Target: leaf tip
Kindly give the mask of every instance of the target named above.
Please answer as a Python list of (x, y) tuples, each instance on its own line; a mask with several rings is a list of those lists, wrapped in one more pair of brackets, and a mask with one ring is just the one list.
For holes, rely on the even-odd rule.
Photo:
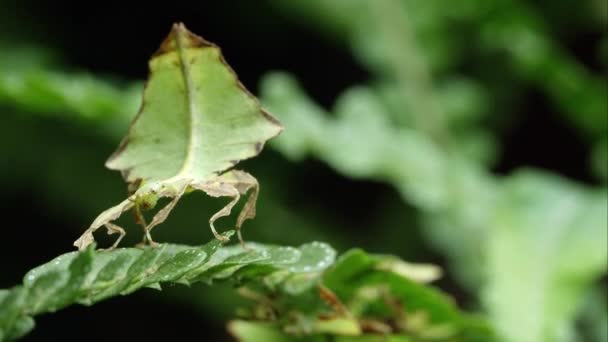
[[(154, 56), (160, 55), (174, 51), (179, 49), (206, 47), (217, 47), (216, 45), (195, 34), (188, 30), (182, 22), (173, 23), (171, 30), (166, 38), (161, 44)], [(178, 44), (178, 39), (179, 41), (179, 47)]]
[(269, 112), (266, 109), (262, 108), (261, 112), (265, 119), (274, 124), (277, 130), (277, 132), (275, 136), (279, 134), (283, 131), (284, 127), (280, 121), (276, 118)]

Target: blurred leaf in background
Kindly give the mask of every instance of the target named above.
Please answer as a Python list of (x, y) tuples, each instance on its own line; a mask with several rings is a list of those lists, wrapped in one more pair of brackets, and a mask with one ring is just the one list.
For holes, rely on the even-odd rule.
[[(253, 83), (262, 74), (259, 92), (265, 105), (285, 124), (285, 133), (270, 146), (276, 150), (250, 164), (262, 186), (258, 219), (246, 228), (253, 238), (264, 242), (300, 244), (313, 239), (327, 241), (341, 250), (358, 246), (416, 261), (433, 259), (447, 264), (447, 281), (439, 284), (465, 306), (486, 314), (506, 341), (603, 341), (607, 306), (589, 304), (606, 301), (608, 140), (608, 87), (605, 76), (608, 66), (607, 2), (587, 0), (573, 6), (571, 2), (461, 0), (458, 4), (437, 0), (275, 0), (256, 3), (237, 1), (229, 5), (186, 5), (148, 15), (146, 24), (130, 24), (133, 14), (121, 11), (67, 8), (79, 30), (57, 29), (70, 26), (68, 16), (56, 23), (33, 2), (24, 10), (3, 2), (0, 65), (0, 107), (4, 113), (0, 127), (3, 166), (0, 170), (7, 198), (23, 196), (21, 204), (32, 202), (43, 209), (41, 222), (60, 217), (53, 234), (65, 239), (65, 249), (78, 230), (100, 209), (120, 196), (121, 183), (101, 166), (137, 109), (144, 70), (115, 77), (90, 65), (112, 56), (122, 63), (141, 64), (156, 47), (153, 43), (129, 51), (127, 42), (116, 50), (95, 50), (100, 57), (89, 56), (87, 72), (73, 62), (74, 56), (85, 56), (90, 39), (76, 39), (80, 30), (88, 35), (99, 25), (99, 36), (112, 36), (116, 25), (147, 31), (148, 42), (155, 42), (172, 20), (183, 20), (196, 31), (221, 44), (229, 61)], [(202, 309), (198, 312), (228, 316), (235, 304), (231, 294), (219, 295), (212, 296), (198, 291), (169, 291), (171, 298)], [(221, 204), (201, 199), (177, 211), (168, 225), (192, 225), (191, 217), (204, 218)], [(201, 240), (202, 226), (191, 230), (158, 231), (159, 239), (181, 242)], [(9, 265), (2, 273), (17, 275), (58, 252), (54, 249), (27, 264)], [(67, 43), (54, 40), (49, 32), (59, 32)], [(6, 255), (22, 255), (20, 249), (9, 249)]]

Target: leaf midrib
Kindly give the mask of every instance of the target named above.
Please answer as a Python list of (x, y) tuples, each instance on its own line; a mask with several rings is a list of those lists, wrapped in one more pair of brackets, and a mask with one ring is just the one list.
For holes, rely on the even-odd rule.
[(192, 173), (195, 155), (195, 152), (201, 144), (200, 135), (196, 134), (196, 130), (199, 125), (198, 109), (194, 100), (195, 97), (193, 93), (195, 89), (190, 74), (190, 66), (187, 62), (186, 58), (184, 45), (185, 33), (183, 27), (179, 27), (175, 36), (177, 52), (179, 59), (180, 67), (184, 81), (188, 106), (188, 112), (189, 134), (188, 140), (186, 144), (186, 153), (184, 163), (175, 178), (181, 177)]

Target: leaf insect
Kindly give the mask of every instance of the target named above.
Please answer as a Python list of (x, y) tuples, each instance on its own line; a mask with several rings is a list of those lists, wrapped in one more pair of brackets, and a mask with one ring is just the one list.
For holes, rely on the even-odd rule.
[[(240, 82), (234, 72), (224, 60), (219, 47), (188, 31), (183, 24), (177, 23), (149, 61), (150, 74), (144, 92), (141, 108), (131, 125), (127, 134), (116, 151), (106, 162), (106, 167), (121, 172), (131, 192), (129, 197), (117, 205), (102, 212), (74, 244), (81, 250), (94, 242), (93, 233), (104, 226), (109, 234), (120, 234), (111, 248), (115, 248), (125, 235), (125, 230), (114, 223), (124, 212), (133, 209), (136, 220), (144, 229), (144, 244), (156, 245), (149, 232), (165, 220), (183, 195), (193, 191), (202, 191), (213, 197), (230, 197), (231, 201), (209, 219), (209, 224), (215, 237), (222, 241), (227, 240), (215, 230), (214, 223), (218, 218), (230, 215), (232, 209), (241, 197), (250, 193), (236, 221), (236, 229), (240, 243), (244, 245), (241, 228), (244, 221), (255, 217), (259, 185), (256, 179), (248, 172), (232, 169), (239, 161), (259, 155), (266, 141), (278, 135), (283, 129), (279, 121), (261, 107), (260, 103)], [(172, 199), (152, 217), (150, 223), (145, 220), (141, 210), (153, 209), (162, 197)]]

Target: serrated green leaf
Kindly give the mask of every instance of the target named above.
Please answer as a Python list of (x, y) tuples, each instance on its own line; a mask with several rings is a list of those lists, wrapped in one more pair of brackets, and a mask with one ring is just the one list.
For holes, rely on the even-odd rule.
[[(6, 339), (15, 338), (26, 333), (33, 325), (32, 315), (57, 310), (70, 304), (79, 303), (89, 305), (110, 297), (127, 294), (145, 287), (160, 289), (160, 284), (167, 282), (188, 284), (202, 281), (209, 282), (224, 280), (259, 288), (275, 293), (276, 309), (288, 304), (290, 314), (300, 318), (286, 326), (282, 322), (268, 323), (231, 323), (230, 330), (240, 338), (245, 338), (242, 333), (264, 336), (266, 341), (272, 338), (284, 338), (312, 341), (330, 336), (363, 336), (361, 322), (369, 312), (352, 312), (357, 315), (335, 316), (321, 300), (319, 289), (327, 286), (341, 297), (334, 299), (351, 305), (356, 302), (353, 298), (360, 290), (376, 286), (389, 286), (391, 293), (408, 303), (409, 320), (421, 311), (430, 317), (418, 319), (426, 335), (418, 331), (416, 335), (448, 341), (447, 337), (464, 336), (463, 330), (481, 335), (483, 325), (466, 327), (469, 318), (458, 311), (436, 291), (404, 278), (401, 273), (377, 267), (388, 260), (394, 261), (394, 257), (368, 255), (359, 249), (346, 253), (333, 268), (335, 251), (325, 243), (313, 242), (297, 247), (269, 246), (251, 242), (246, 250), (241, 245), (222, 247), (217, 239), (200, 247), (164, 244), (157, 248), (147, 247), (143, 249), (123, 248), (110, 251), (96, 251), (92, 245), (85, 251), (68, 253), (30, 271), (24, 278), (24, 285), (13, 289), (0, 291), (0, 337)], [(407, 341), (406, 335), (394, 335), (395, 341)], [(231, 230), (225, 237), (233, 235)], [(467, 338), (462, 341), (475, 341)]]
[[(235, 321), (228, 326), (231, 333), (240, 340), (248, 341), (255, 336), (259, 338), (280, 338), (306, 341), (321, 338), (328, 341), (383, 341), (387, 339), (393, 341), (425, 340), (442, 341), (494, 341), (495, 337), (486, 322), (476, 317), (460, 312), (451, 300), (437, 290), (407, 278), (403, 273), (380, 267), (388, 260), (394, 261), (394, 257), (368, 254), (356, 249), (346, 253), (331, 267), (316, 277), (316, 285), (296, 293), (288, 291), (289, 280), (285, 281), (279, 291), (270, 291), (266, 298), (263, 292), (243, 291), (243, 295), (259, 303), (251, 311), (253, 322)], [(264, 316), (264, 309), (267, 305), (276, 316), (274, 320)], [(293, 277), (315, 274), (315, 272), (294, 274)]]
[(207, 265), (207, 269), (192, 280), (209, 282), (215, 279), (220, 279), (229, 277), (241, 281), (262, 278), (270, 286), (278, 280), (286, 288), (295, 293), (300, 293), (308, 289), (318, 278), (320, 273), (333, 263), (335, 256), (335, 251), (326, 244), (318, 242), (313, 243), (305, 244), (296, 249), (291, 247), (275, 246), (267, 246), (256, 244), (249, 244), (250, 250), (245, 252), (241, 246), (232, 246), (224, 248), (214, 255)]
[[(457, 275), (473, 289), (480, 291), (493, 319), (505, 335), (515, 340), (541, 340), (568, 339), (577, 300), (589, 286), (591, 280), (606, 270), (606, 192), (601, 189), (585, 189), (546, 173), (526, 178), (525, 185), (517, 185), (521, 195), (512, 196), (510, 187), (521, 181), (519, 173), (502, 179), (494, 177), (481, 168), (456, 155), (450, 156), (437, 149), (426, 136), (420, 137), (410, 130), (396, 128), (387, 124), (380, 130), (375, 126), (382, 123), (383, 109), (370, 105), (348, 106), (348, 94), (355, 91), (360, 103), (373, 101), (373, 97), (358, 89), (347, 91), (336, 107), (337, 117), (333, 117), (308, 98), (293, 79), (284, 74), (272, 74), (263, 81), (262, 88), (269, 106), (280, 114), (287, 125), (299, 127), (299, 132), (276, 139), (275, 146), (285, 154), (296, 159), (309, 155), (316, 156), (343, 174), (352, 178), (383, 179), (399, 189), (405, 199), (426, 213), (425, 231), (434, 243), (447, 253)], [(536, 320), (521, 315), (521, 303), (511, 300), (525, 292), (529, 308), (534, 308)], [(355, 136), (371, 137), (371, 142), (365, 141), (365, 148), (345, 140), (341, 129)], [(370, 111), (358, 120), (347, 119), (356, 115), (356, 109)], [(530, 255), (536, 255), (533, 263), (529, 261)], [(568, 221), (577, 222), (568, 227)], [(345, 113), (344, 107), (352, 109)]]
[[(462, 314), (456, 307), (453, 300), (436, 289), (419, 284), (413, 279), (409, 279), (400, 273), (378, 267), (393, 257), (369, 255), (360, 250), (355, 249), (346, 253), (336, 261), (335, 265), (324, 274), (323, 284), (336, 293), (341, 300), (349, 305), (355, 315), (378, 317), (385, 315), (398, 322), (403, 315), (402, 327), (408, 334), (425, 339), (471, 341), (483, 340), (488, 341), (494, 340), (493, 334), (488, 326), (472, 316)], [(393, 302), (394, 307), (387, 307), (385, 302)]]
[(226, 64), (217, 46), (191, 33), (181, 24), (176, 24), (150, 61), (150, 77), (147, 83), (140, 112), (130, 128), (129, 133), (117, 151), (106, 163), (108, 168), (122, 171), (129, 183), (141, 180), (147, 182), (162, 181), (173, 177), (205, 180), (235, 165), (238, 161), (255, 156), (259, 153), (265, 141), (277, 135), (282, 128), (278, 121), (262, 109), (257, 100), (241, 85), (232, 69)]
[[(221, 242), (215, 239), (206, 245), (198, 247), (164, 244), (157, 248), (147, 247), (143, 249), (131, 248), (123, 248), (110, 251), (95, 251), (93, 245), (84, 251), (67, 253), (28, 272), (24, 278), (24, 285), (10, 290), (0, 290), (0, 336), (5, 339), (13, 338), (22, 335), (34, 325), (31, 316), (46, 312), (54, 311), (75, 303), (89, 305), (107, 298), (131, 293), (145, 287), (159, 288), (159, 284), (168, 282), (186, 284), (203, 281), (209, 282), (223, 280), (229, 280), (235, 283), (257, 282), (262, 286), (272, 283), (272, 288), (276, 288), (284, 281), (300, 273), (311, 273), (306, 270), (315, 270), (317, 275), (332, 264), (335, 251), (325, 244), (317, 243), (306, 244), (298, 248), (266, 245), (251, 243), (248, 250), (240, 246), (221, 247)], [(235, 232), (231, 231), (224, 234), (224, 238), (229, 238)], [(273, 278), (275, 282), (266, 282), (265, 277)], [(329, 262), (319, 266), (319, 260), (325, 260)], [(282, 273), (281, 278), (271, 276), (276, 273)]]
[(0, 329), (0, 341), (7, 341), (16, 340), (20, 338), (28, 333), (34, 328), (35, 324), (34, 320), (30, 317), (20, 317), (14, 324), (12, 329), (8, 334), (3, 336), (3, 333)]
[(0, 341), (11, 341), (25, 334), (33, 328), (33, 322), (30, 318), (22, 316), (22, 311), (27, 295), (27, 290), (23, 287), (19, 286), (9, 290), (0, 290)]

